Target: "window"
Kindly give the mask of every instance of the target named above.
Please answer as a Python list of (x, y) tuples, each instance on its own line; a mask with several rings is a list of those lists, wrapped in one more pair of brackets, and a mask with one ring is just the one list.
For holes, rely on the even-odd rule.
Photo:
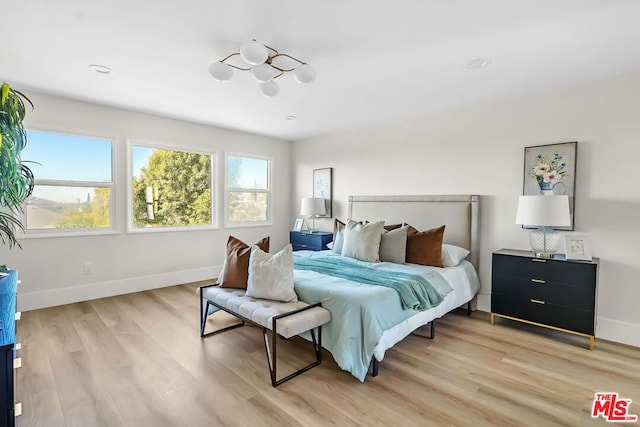
[(113, 214), (112, 141), (108, 139), (31, 130), (27, 130), (27, 144), (22, 153), (23, 159), (34, 162), (29, 165), (35, 175), (35, 185), (33, 193), (26, 202), (25, 211), (25, 226), (27, 231), (51, 232), (51, 230), (88, 231), (113, 228)]
[(131, 160), (132, 172), (130, 206), (131, 218), (130, 225), (135, 230), (207, 226), (211, 227), (214, 223), (212, 196), (212, 154), (174, 150), (142, 145), (131, 145)]
[(270, 179), (271, 159), (234, 155), (227, 155), (227, 164), (226, 196), (227, 202), (227, 223), (235, 225), (265, 223), (270, 221)]

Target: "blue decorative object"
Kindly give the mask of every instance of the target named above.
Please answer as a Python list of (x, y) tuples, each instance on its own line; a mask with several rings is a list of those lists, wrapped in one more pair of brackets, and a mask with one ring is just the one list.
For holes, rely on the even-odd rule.
[(9, 270), (5, 272), (9, 275), (0, 279), (0, 346), (3, 346), (15, 343), (15, 324), (16, 302), (17, 280), (18, 274), (17, 270)]

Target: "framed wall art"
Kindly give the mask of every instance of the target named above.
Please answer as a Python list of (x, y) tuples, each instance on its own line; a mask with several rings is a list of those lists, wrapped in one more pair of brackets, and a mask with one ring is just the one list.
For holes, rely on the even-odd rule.
[(325, 215), (318, 215), (318, 217), (326, 217), (328, 218), (332, 217), (332, 168), (313, 169), (313, 198), (321, 198), (325, 199)]
[[(524, 172), (523, 195), (569, 195), (569, 202), (571, 225), (566, 227), (553, 227), (560, 230), (574, 230), (576, 159), (577, 161), (577, 142), (567, 142), (554, 144), (524, 147)], [(522, 228), (531, 228), (526, 225)]]

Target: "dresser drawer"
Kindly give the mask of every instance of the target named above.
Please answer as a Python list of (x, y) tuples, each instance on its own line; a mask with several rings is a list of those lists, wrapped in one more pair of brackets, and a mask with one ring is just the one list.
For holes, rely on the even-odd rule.
[(527, 299), (534, 299), (571, 308), (593, 311), (595, 308), (595, 289), (581, 286), (576, 286), (556, 283), (551, 281), (547, 282), (534, 281), (518, 277), (505, 276), (498, 274), (493, 277), (492, 286), (492, 293), (500, 294)]
[(539, 280), (546, 282), (551, 282), (591, 288), (595, 288), (596, 278), (596, 269), (595, 264), (574, 262), (561, 261), (550, 259), (544, 259), (529, 257), (521, 257), (506, 255), (494, 254), (492, 264), (492, 268), (494, 272), (499, 271), (501, 275), (508, 276)]
[(593, 311), (570, 308), (550, 303), (541, 304), (534, 298), (527, 298), (498, 294), (492, 294), (492, 312), (498, 314), (502, 314), (520, 319), (590, 335), (594, 335), (594, 315)]

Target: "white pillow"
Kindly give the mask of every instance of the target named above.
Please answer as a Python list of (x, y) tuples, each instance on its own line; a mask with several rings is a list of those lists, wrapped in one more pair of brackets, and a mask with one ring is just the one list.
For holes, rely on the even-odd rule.
[(348, 220), (343, 233), (343, 243), (341, 256), (349, 257), (364, 261), (373, 262), (380, 262), (379, 254), (382, 231), (383, 231), (384, 221), (372, 223), (362, 224), (356, 221)]
[(458, 246), (447, 244), (442, 244), (442, 261), (444, 267), (452, 267), (456, 266), (469, 255), (470, 252), (466, 249)]
[(341, 254), (343, 245), (344, 227), (346, 226), (340, 221), (335, 218), (334, 225), (334, 237), (333, 244), (331, 249), (334, 253)]
[(245, 295), (256, 298), (287, 302), (298, 301), (297, 295), (294, 290), (293, 267), (293, 254), (292, 247), (290, 244), (276, 254), (270, 254), (263, 251), (257, 246), (252, 246), (249, 262), (247, 289)]
[(380, 250), (379, 252), (381, 261), (394, 262), (392, 263), (404, 264), (406, 260), (406, 249), (408, 225), (388, 231), (384, 229), (381, 237)]

